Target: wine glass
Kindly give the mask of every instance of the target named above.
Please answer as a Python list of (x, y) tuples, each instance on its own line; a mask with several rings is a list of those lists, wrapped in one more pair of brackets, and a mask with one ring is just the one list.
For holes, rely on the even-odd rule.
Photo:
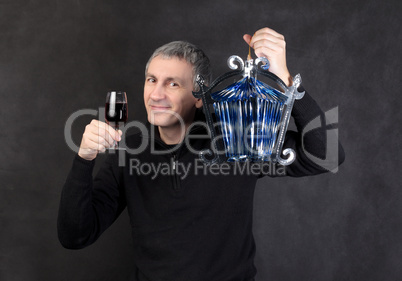
[[(107, 93), (105, 109), (105, 119), (107, 123), (115, 129), (118, 130), (120, 126), (125, 124), (127, 120), (128, 116), (127, 97), (126, 92), (122, 91), (111, 91)], [(111, 149), (120, 149), (118, 142), (115, 142)]]

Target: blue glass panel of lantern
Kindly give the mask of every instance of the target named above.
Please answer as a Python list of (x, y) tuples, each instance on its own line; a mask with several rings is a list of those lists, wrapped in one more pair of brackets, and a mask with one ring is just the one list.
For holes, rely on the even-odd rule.
[(269, 161), (275, 144), (283, 110), (287, 97), (279, 91), (252, 77), (247, 76), (242, 79), (220, 91), (210, 94), (214, 102), (214, 108), (217, 119), (220, 123), (222, 136), (226, 151), (226, 155), (230, 161), (240, 161), (244, 160), (261, 161)]

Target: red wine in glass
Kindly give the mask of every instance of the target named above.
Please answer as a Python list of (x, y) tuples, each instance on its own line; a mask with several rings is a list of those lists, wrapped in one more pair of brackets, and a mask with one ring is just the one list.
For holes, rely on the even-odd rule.
[[(107, 93), (105, 108), (105, 118), (108, 124), (117, 130), (119, 129), (120, 124), (123, 124), (127, 122), (128, 114), (127, 97), (125, 92), (119, 91), (112, 91)], [(118, 143), (116, 142), (113, 148), (115, 149), (119, 149)]]

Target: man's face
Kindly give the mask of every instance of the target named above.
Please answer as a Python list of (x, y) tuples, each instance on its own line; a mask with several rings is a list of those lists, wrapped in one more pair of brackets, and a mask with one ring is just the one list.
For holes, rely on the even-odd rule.
[(165, 59), (160, 56), (156, 56), (149, 64), (145, 79), (144, 92), (144, 101), (148, 116), (148, 121), (153, 124), (162, 128), (176, 127), (181, 125), (180, 117), (187, 127), (193, 120), (195, 111), (197, 107), (201, 107), (202, 103), (192, 95), (193, 85), (193, 70), (192, 65), (183, 60), (177, 58)]

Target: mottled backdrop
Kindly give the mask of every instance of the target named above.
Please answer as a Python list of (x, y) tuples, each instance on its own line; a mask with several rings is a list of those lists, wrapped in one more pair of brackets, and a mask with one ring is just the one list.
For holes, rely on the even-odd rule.
[[(401, 1), (284, 0), (280, 1), (258, 0), (155, 1), (69, 0), (0, 0), (0, 280), (34, 280), (43, 281), (66, 280), (83, 281), (126, 280), (130, 274), (132, 241), (126, 213), (93, 245), (86, 249), (75, 251), (63, 249), (57, 240), (56, 221), (60, 192), (74, 155), (65, 142), (64, 131), (68, 117), (79, 109), (97, 109), (104, 104), (105, 94), (110, 89), (125, 89), (129, 96), (129, 120), (145, 120), (142, 96), (144, 66), (153, 49), (171, 40), (184, 39), (201, 46), (211, 58), (215, 77), (227, 71), (226, 60), (232, 53), (245, 57), (249, 50), (241, 38), (244, 33), (251, 33), (266, 25), (286, 36), (288, 65), (292, 74), (301, 73), (305, 87), (326, 112), (337, 107), (339, 136), (346, 152), (346, 161), (337, 172), (308, 178), (264, 178), (258, 184), (255, 197), (255, 224), (257, 280), (303, 281), (358, 280), (400, 280), (402, 273), (402, 193), (400, 188), (401, 126)], [(73, 140), (78, 144), (85, 125), (93, 117), (84, 115), (73, 123)]]

